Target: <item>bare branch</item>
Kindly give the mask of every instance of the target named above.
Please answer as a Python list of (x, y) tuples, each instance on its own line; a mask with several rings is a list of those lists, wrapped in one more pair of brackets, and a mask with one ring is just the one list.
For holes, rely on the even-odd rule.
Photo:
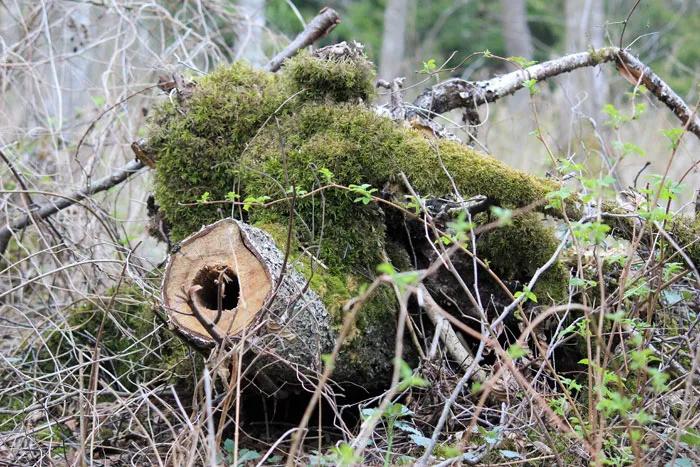
[(541, 81), (581, 68), (590, 67), (609, 62), (615, 62), (618, 71), (628, 80), (634, 84), (642, 84), (662, 102), (669, 107), (684, 125), (690, 120), (688, 130), (700, 138), (700, 119), (684, 101), (652, 70), (627, 52), (615, 47), (609, 47), (590, 52), (584, 52), (565, 56), (497, 77), (490, 80), (470, 82), (460, 79), (449, 80), (425, 90), (413, 103), (414, 108), (408, 111), (407, 120), (417, 114), (422, 114), (426, 117), (444, 113), (454, 109), (477, 106), (492, 102), (512, 94), (525, 87), (524, 83), (530, 80)]
[(40, 219), (44, 219), (88, 197), (100, 192), (105, 191), (112, 187), (125, 181), (145, 166), (141, 161), (135, 160), (129, 162), (124, 166), (115, 170), (112, 174), (97, 181), (60, 199), (54, 203), (46, 204), (39, 207), (36, 211), (29, 214), (0, 229), (0, 254), (4, 253), (14, 232), (25, 228), (31, 223), (32, 217)]
[(312, 44), (321, 38), (329, 34), (340, 22), (340, 18), (336, 11), (330, 8), (324, 8), (290, 44), (281, 52), (274, 57), (265, 67), (268, 71), (275, 72), (279, 70), (284, 60), (291, 57), (295, 56), (299, 50)]

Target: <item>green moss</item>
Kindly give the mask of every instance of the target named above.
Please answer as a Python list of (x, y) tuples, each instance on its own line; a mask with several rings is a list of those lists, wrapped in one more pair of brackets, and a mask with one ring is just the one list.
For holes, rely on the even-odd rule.
[(34, 400), (30, 392), (18, 392), (15, 394), (8, 394), (0, 397), (0, 407), (2, 407), (8, 412), (16, 411), (18, 414), (4, 413), (0, 413), (0, 431), (6, 432), (11, 431), (17, 426), (21, 424), (22, 417), (26, 416), (28, 414), (21, 412), (38, 401)]
[[(199, 82), (193, 96), (182, 104), (166, 102), (157, 111), (149, 146), (158, 156), (155, 181), (157, 199), (169, 221), (174, 224), (173, 235), (177, 240), (232, 212), (228, 204), (186, 206), (208, 191), (211, 199), (224, 199), (229, 191), (236, 191), (241, 198), (267, 196), (275, 200), (286, 196), (290, 184), (308, 192), (325, 184), (318, 171), (323, 168), (333, 173), (333, 182), (343, 186), (368, 184), (377, 189), (399, 181), (398, 175), (403, 172), (419, 195), (448, 196), (453, 192), (453, 180), (462, 196), (485, 195), (503, 207), (514, 208), (537, 202), (558, 185), (513, 169), (502, 163), (451, 141), (429, 141), (420, 134), (380, 116), (358, 102), (370, 97), (372, 66), (365, 58), (323, 60), (305, 53), (287, 62), (279, 77), (241, 64), (221, 69)], [(372, 278), (385, 250), (403, 267), (410, 266), (406, 258), (386, 242), (385, 205), (357, 203), (359, 194), (334, 187), (309, 197), (295, 199), (294, 244), (310, 250), (329, 270), (328, 275), (347, 274)], [(519, 222), (503, 234), (525, 243), (513, 270), (508, 259), (502, 264), (506, 277), (521, 277), (551, 253), (552, 233), (533, 224)], [(290, 204), (285, 202), (266, 208), (252, 206), (243, 219), (254, 224), (288, 224)], [(556, 266), (541, 283), (551, 283), (544, 295), (561, 296), (559, 280), (563, 272)], [(569, 203), (569, 215), (575, 218), (581, 215), (573, 202)], [(341, 289), (340, 284), (325, 284), (328, 289)], [(320, 286), (321, 271), (313, 286)], [(263, 124), (274, 115), (274, 124)]]
[[(230, 67), (221, 67), (209, 76), (200, 79), (191, 97), (182, 103), (175, 100), (166, 100), (155, 108), (153, 121), (149, 129), (149, 148), (154, 151), (157, 161), (154, 184), (155, 196), (166, 217), (173, 225), (172, 235), (175, 240), (181, 239), (206, 224), (230, 214), (216, 205), (184, 206), (180, 203), (192, 203), (209, 191), (211, 199), (224, 199), (227, 193), (235, 190), (235, 176), (239, 168), (238, 164), (240, 154), (269, 117), (280, 107), (287, 96), (277, 75), (258, 70), (242, 63), (237, 63)], [(283, 113), (287, 110), (283, 106), (278, 113)]]
[[(667, 224), (667, 229), (671, 234), (676, 242), (683, 250), (689, 258), (696, 266), (700, 266), (700, 241), (697, 240), (700, 238), (700, 218), (694, 220), (687, 216), (677, 215)], [(673, 249), (671, 253), (676, 252)]]
[[(403, 128), (363, 107), (343, 105), (305, 105), (293, 116), (282, 122), (280, 130), (285, 137), (285, 160), (279, 157), (279, 138), (275, 131), (262, 131), (245, 156), (241, 175), (247, 195), (277, 197), (284, 196), (278, 185), (270, 183), (270, 178), (277, 180), (293, 179), (296, 185), (308, 191), (318, 186), (318, 168), (325, 168), (334, 173), (334, 182), (345, 186), (365, 183), (380, 188), (391, 182), (398, 173), (405, 173), (418, 193), (445, 196), (453, 192), (452, 183), (445, 170), (435, 169), (444, 166), (454, 178), (462, 196), (485, 195), (505, 207), (516, 207), (533, 203), (543, 198), (556, 185), (510, 168), (494, 159), (472, 151), (454, 142), (444, 141), (437, 148), (419, 134)], [(302, 243), (311, 244), (321, 241), (322, 261), (332, 267), (360, 267), (373, 272), (386, 245), (382, 211), (374, 203), (367, 206), (356, 202), (357, 194), (336, 189), (325, 192), (323, 200), (320, 196), (299, 200), (295, 208), (301, 218), (297, 231), (303, 236)], [(253, 221), (271, 221), (288, 216), (288, 205), (280, 205), (271, 209), (252, 209), (250, 216)], [(316, 226), (315, 232), (304, 232), (304, 226)], [(323, 224), (323, 238), (318, 234)]]
[(349, 102), (356, 103), (362, 101), (367, 102), (374, 96), (375, 90), (372, 81), (375, 75), (373, 64), (360, 52), (350, 57), (345, 55), (328, 59), (316, 57), (306, 51), (302, 51), (295, 57), (286, 61), (284, 67), (284, 74), (287, 78), (291, 89), (303, 90), (302, 99), (316, 101)]
[[(446, 172), (450, 173), (462, 196), (466, 197), (480, 194), (488, 197), (503, 207), (510, 208), (518, 207), (534, 203), (544, 198), (548, 192), (559, 188), (557, 184), (511, 168), (496, 159), (469, 149), (453, 141), (440, 141), (439, 145), (411, 131), (410, 136), (403, 139), (400, 151), (395, 159), (395, 170), (404, 172), (414, 188), (421, 194), (431, 194), (437, 196), (442, 196), (453, 192), (452, 183)], [(580, 215), (573, 205), (569, 208), (574, 217)]]
[[(545, 264), (556, 251), (558, 244), (552, 228), (545, 226), (538, 213), (526, 213), (512, 219), (512, 224), (504, 226), (483, 235), (479, 240), (477, 250), (487, 258), (491, 267), (502, 278), (506, 280), (518, 280), (522, 282), (526, 281), (534, 275), (538, 268)], [(566, 297), (569, 275), (565, 268), (557, 261), (540, 277), (533, 291), (540, 301), (544, 299), (559, 301)]]
[[(388, 374), (386, 366), (393, 354), (393, 343), (385, 341), (387, 336), (394, 336), (396, 317), (397, 303), (394, 291), (388, 287), (382, 287), (377, 290), (357, 313), (354, 327), (346, 339), (337, 364), (376, 374)], [(339, 332), (344, 322), (346, 314), (343, 308), (349, 300), (361, 294), (363, 287), (368, 286), (367, 279), (356, 275), (334, 272), (315, 263), (312, 273), (313, 261), (309, 255), (293, 248), (288, 261), (310, 281), (311, 289), (317, 293), (331, 316), (331, 325)], [(279, 248), (286, 244), (289, 229), (281, 224), (258, 224), (254, 225), (269, 233)], [(368, 352), (367, 348), (377, 347), (376, 352)], [(412, 359), (412, 355), (406, 359)]]

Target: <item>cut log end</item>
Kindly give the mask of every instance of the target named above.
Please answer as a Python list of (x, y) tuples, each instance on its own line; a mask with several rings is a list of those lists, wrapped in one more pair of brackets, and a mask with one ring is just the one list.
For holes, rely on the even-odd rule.
[(164, 275), (163, 288), (163, 304), (174, 326), (182, 333), (204, 344), (215, 343), (221, 335), (236, 336), (259, 315), (272, 289), (271, 274), (265, 264), (247, 244), (237, 223), (225, 220), (211, 225), (182, 241), (180, 250), (171, 257)]

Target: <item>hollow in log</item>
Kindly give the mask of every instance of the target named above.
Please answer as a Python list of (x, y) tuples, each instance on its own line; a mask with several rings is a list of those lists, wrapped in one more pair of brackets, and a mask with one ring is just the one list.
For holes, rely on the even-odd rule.
[[(304, 275), (301, 263), (290, 260), (285, 265), (285, 257), (269, 234), (259, 229), (233, 219), (226, 219), (205, 227), (182, 242), (178, 251), (171, 256), (165, 272), (162, 288), (164, 307), (172, 323), (185, 338), (199, 347), (234, 343), (244, 338), (251, 361), (255, 361), (250, 373), (264, 376), (266, 387), (272, 390), (290, 385), (298, 387), (318, 375), (322, 369), (321, 356), (332, 352), (343, 318), (341, 308), (331, 313)], [(363, 326), (357, 325), (344, 343), (332, 379), (339, 384), (347, 383), (370, 390), (381, 387), (388, 382), (394, 348), (395, 315), (390, 299), (382, 317), (375, 311), (362, 318)], [(387, 290), (378, 292), (378, 297), (386, 299)]]

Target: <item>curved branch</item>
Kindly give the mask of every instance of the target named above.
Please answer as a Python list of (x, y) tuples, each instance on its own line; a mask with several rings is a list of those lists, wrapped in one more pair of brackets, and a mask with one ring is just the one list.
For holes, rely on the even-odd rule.
[(284, 60), (297, 54), (299, 50), (304, 48), (312, 44), (321, 38), (329, 34), (340, 22), (340, 18), (336, 11), (327, 7), (322, 10), (319, 13), (306, 27), (285, 49), (274, 57), (265, 67), (268, 71), (275, 72), (279, 70)]
[(684, 125), (688, 125), (688, 130), (700, 138), (700, 119), (686, 103), (650, 68), (627, 52), (614, 46), (593, 51), (572, 54), (500, 76), (489, 80), (471, 82), (460, 79), (451, 79), (425, 90), (413, 103), (414, 108), (407, 112), (407, 120), (417, 114), (422, 114), (426, 117), (444, 113), (457, 108), (470, 108), (492, 102), (514, 93), (523, 88), (526, 81), (533, 79), (538, 82), (580, 68), (596, 66), (603, 63), (614, 62), (621, 75), (635, 85), (642, 84), (663, 103), (672, 110)]

